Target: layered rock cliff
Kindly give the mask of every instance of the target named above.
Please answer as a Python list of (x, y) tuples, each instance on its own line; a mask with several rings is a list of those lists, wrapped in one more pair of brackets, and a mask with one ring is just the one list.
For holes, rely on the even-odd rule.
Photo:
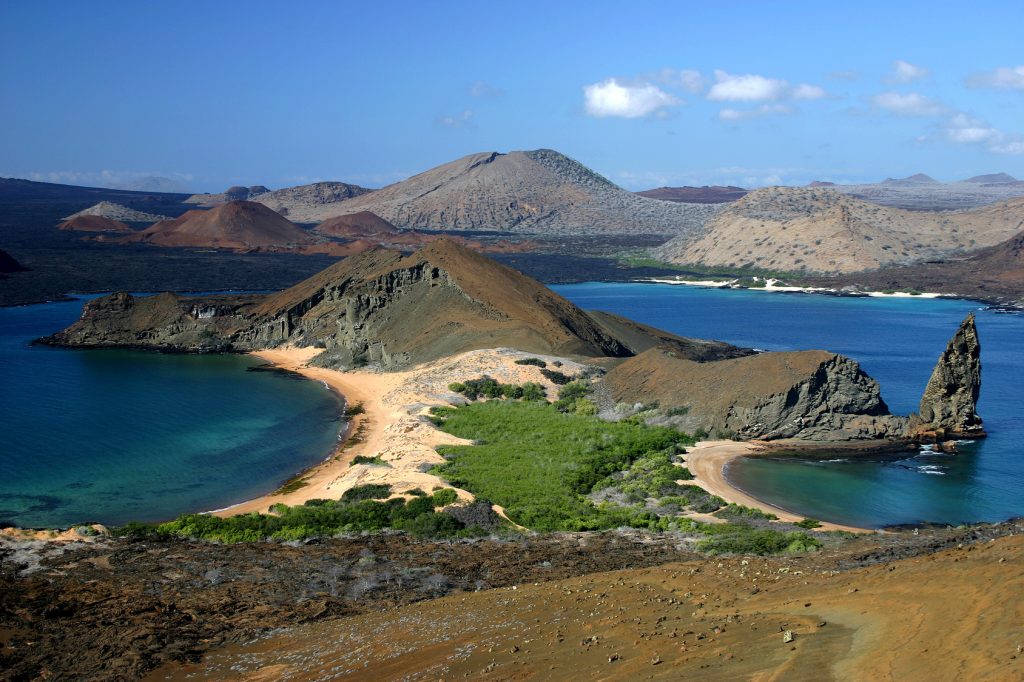
[(604, 380), (617, 401), (650, 403), (656, 399), (662, 408), (677, 408), (685, 413), (680, 419), (681, 428), (690, 432), (703, 431), (714, 436), (767, 440), (785, 438), (819, 441), (838, 441), (900, 437), (906, 428), (906, 419), (892, 415), (881, 397), (878, 384), (851, 359), (823, 351), (766, 353), (745, 357), (701, 363), (682, 357), (669, 349), (654, 348), (624, 362), (607, 374)]
[(985, 436), (982, 419), (976, 412), (977, 401), (980, 393), (981, 379), (980, 345), (973, 312), (967, 316), (939, 359), (923, 394), (918, 413), (911, 418), (911, 433), (917, 438), (979, 438)]
[(141, 298), (118, 292), (87, 304), (80, 321), (44, 341), (73, 346), (134, 346), (187, 351), (250, 350), (285, 344), (326, 348), (318, 363), (343, 368), (373, 364), (385, 369), (394, 369), (468, 350), (504, 346), (545, 354), (623, 357), (632, 352), (576, 306), (527, 277), (446, 239), (437, 241), (406, 258), (396, 251), (377, 249), (344, 260), (293, 287), (269, 296), (181, 297), (169, 294)]

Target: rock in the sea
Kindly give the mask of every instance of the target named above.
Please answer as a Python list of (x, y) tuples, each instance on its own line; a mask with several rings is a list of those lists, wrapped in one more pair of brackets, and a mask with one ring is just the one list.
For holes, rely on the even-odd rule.
[(912, 417), (910, 431), (912, 437), (942, 440), (950, 437), (959, 438), (979, 438), (985, 436), (982, 419), (976, 412), (976, 406), (980, 391), (981, 379), (980, 342), (972, 312), (965, 319), (937, 363), (921, 399), (918, 414)]

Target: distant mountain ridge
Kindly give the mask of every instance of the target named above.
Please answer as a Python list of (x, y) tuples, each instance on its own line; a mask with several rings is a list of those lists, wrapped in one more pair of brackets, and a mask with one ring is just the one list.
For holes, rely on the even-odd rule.
[(143, 222), (150, 223), (171, 219), (166, 216), (143, 212), (118, 204), (108, 201), (102, 201), (94, 205), (66, 217), (64, 221), (69, 222), (81, 217), (95, 216), (114, 221), (125, 222)]
[(541, 149), (532, 151), (488, 152), (473, 154), (426, 171), (403, 181), (350, 200), (340, 207), (325, 206), (308, 213), (306, 217), (319, 219), (343, 212), (370, 211), (401, 228), (453, 231), (472, 230), (543, 234), (552, 236), (591, 234), (675, 234), (696, 232), (719, 208), (713, 205), (681, 204), (650, 200), (622, 189), (589, 168), (553, 150)]
[(911, 262), (989, 246), (1000, 242), (1019, 231), (1024, 220), (1024, 197), (967, 211), (937, 213), (906, 210), (875, 205), (846, 195), (833, 188), (796, 188), (772, 187), (753, 191), (742, 199), (729, 205), (709, 222), (704, 233), (695, 238), (679, 237), (654, 250), (655, 256), (673, 263), (736, 268), (751, 267), (770, 271), (851, 272), (875, 269), (886, 265)]

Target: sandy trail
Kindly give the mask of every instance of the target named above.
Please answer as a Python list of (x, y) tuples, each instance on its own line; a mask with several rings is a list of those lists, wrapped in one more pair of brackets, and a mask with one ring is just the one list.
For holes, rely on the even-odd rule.
[[(725, 470), (728, 464), (737, 458), (755, 454), (763, 449), (764, 445), (758, 442), (741, 442), (725, 440), (703, 441), (688, 449), (685, 457), (685, 465), (694, 477), (693, 483), (728, 502), (753, 508), (776, 515), (781, 521), (794, 522), (802, 520), (804, 516), (796, 514), (753, 497), (731, 484), (725, 476)], [(852, 532), (875, 532), (867, 529), (821, 521), (821, 530), (840, 530)]]

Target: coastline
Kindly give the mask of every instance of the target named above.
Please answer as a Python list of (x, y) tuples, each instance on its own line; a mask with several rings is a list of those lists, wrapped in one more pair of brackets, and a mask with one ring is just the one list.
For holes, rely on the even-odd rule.
[[(727, 502), (757, 509), (777, 516), (780, 521), (797, 522), (805, 517), (755, 498), (731, 483), (726, 474), (727, 467), (734, 460), (742, 457), (751, 456), (763, 451), (766, 447), (763, 443), (755, 441), (746, 442), (725, 440), (702, 441), (687, 449), (684, 459), (685, 465), (694, 478), (690, 483), (697, 485), (708, 492), (722, 498)], [(874, 533), (879, 531), (870, 529), (833, 523), (818, 519), (822, 525), (815, 530), (834, 530), (858, 533)]]
[(688, 280), (652, 277), (636, 281), (643, 283), (665, 284), (675, 286), (691, 286), (704, 288), (733, 289), (771, 293), (801, 293), (853, 298), (880, 298), (931, 299), (948, 298), (952, 299), (973, 300), (990, 305), (990, 303), (950, 293), (928, 292), (911, 293), (903, 291), (888, 293), (881, 291), (848, 291), (825, 287), (809, 287), (782, 285), (777, 284), (780, 280), (768, 278), (763, 286), (747, 286), (740, 283), (739, 279), (723, 280)]
[[(454, 488), (460, 500), (470, 501), (475, 498), (468, 492), (453, 486), (427, 471), (445, 461), (436, 450), (438, 446), (470, 443), (437, 429), (427, 418), (431, 407), (465, 403), (465, 399), (447, 388), (451, 382), (469, 380), (486, 374), (504, 383), (537, 382), (553, 393), (556, 388), (535, 366), (514, 364), (517, 359), (533, 357), (562, 362), (562, 371), (574, 375), (583, 373), (584, 365), (561, 358), (501, 348), (466, 352), (399, 372), (343, 371), (310, 366), (309, 361), (323, 350), (314, 348), (283, 348), (257, 351), (250, 353), (279, 369), (289, 371), (322, 383), (342, 396), (347, 406), (361, 405), (362, 412), (351, 417), (344, 439), (326, 460), (295, 475), (288, 483), (300, 481), (302, 485), (287, 492), (274, 491), (228, 507), (205, 512), (222, 517), (255, 512), (264, 513), (274, 504), (298, 505), (315, 498), (338, 498), (347, 490), (359, 485), (386, 484), (392, 486), (392, 496), (402, 496), (417, 488), (429, 493), (438, 486)], [(378, 460), (374, 463), (353, 463), (357, 456)], [(504, 516), (503, 510), (496, 508), (496, 512)]]

